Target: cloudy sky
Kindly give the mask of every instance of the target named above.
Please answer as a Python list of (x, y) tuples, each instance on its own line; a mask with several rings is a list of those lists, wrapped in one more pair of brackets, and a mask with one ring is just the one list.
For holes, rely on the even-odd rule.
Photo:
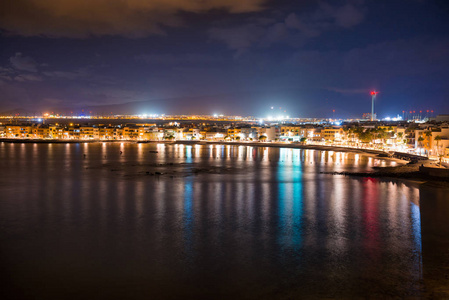
[(380, 116), (399, 114), (404, 110), (433, 110), (437, 113), (449, 113), (449, 1), (443, 0), (298, 0), (294, 1), (274, 0), (16, 0), (0, 2), (0, 112), (19, 108), (31, 111), (94, 109), (106, 105), (146, 101), (145, 111), (136, 111), (132, 104), (125, 113), (215, 113), (266, 116), (272, 107), (291, 116), (330, 117), (334, 108), (336, 117), (357, 117), (370, 110), (370, 89), (380, 91), (376, 106)]

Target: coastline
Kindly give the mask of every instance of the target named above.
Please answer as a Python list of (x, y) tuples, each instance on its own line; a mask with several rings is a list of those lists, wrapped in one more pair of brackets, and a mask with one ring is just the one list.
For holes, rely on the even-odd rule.
[[(373, 167), (374, 171), (370, 172), (320, 172), (324, 174), (357, 177), (379, 178), (388, 179), (395, 179), (404, 180), (420, 184), (425, 184), (429, 183), (439, 185), (437, 186), (449, 187), (449, 169), (433, 166), (432, 167), (433, 162), (429, 160), (417, 163), (410, 163), (398, 166), (390, 167)], [(421, 170), (423, 169), (432, 170), (444, 170), (445, 176), (443, 175), (436, 176), (431, 173)]]
[[(377, 155), (383, 155), (387, 154), (385, 151), (379, 150), (338, 146), (310, 144), (290, 144), (279, 142), (234, 142), (218, 141), (188, 140), (166, 141), (165, 140), (159, 141), (151, 140), (147, 141), (125, 140), (71, 140), (49, 139), (24, 139), (4, 138), (0, 138), (0, 142), (11, 143), (40, 143), (44, 144), (55, 143), (99, 143), (154, 143), (175, 144), (196, 145), (194, 144), (207, 145), (228, 145), (241, 146), (264, 147), (284, 148), (317, 150), (346, 152), (370, 154)], [(384, 158), (388, 159), (388, 157), (380, 157)], [(409, 155), (414, 157), (415, 155)]]

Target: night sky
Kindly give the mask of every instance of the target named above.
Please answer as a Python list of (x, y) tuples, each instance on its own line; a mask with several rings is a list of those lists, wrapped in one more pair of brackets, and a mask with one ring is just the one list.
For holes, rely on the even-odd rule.
[(15, 0), (0, 2), (0, 112), (17, 109), (38, 112), (86, 109), (95, 113), (172, 114), (213, 114), (266, 116), (280, 114), (298, 117), (331, 117), (334, 108), (336, 117), (361, 117), (362, 113), (371, 111), (370, 90), (380, 91), (376, 107), (380, 117), (393, 116), (405, 110), (435, 110), (435, 114), (449, 112), (449, 0), (350, 0), (344, 1), (184, 0)]

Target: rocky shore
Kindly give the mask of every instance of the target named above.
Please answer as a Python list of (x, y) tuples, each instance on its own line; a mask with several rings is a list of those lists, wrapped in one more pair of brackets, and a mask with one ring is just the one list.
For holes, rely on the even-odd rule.
[(407, 164), (393, 167), (373, 167), (374, 171), (370, 172), (322, 172), (323, 174), (327, 174), (349, 176), (360, 177), (383, 178), (393, 178), (414, 180), (426, 182), (439, 182), (445, 184), (449, 186), (449, 177), (434, 176), (430, 175), (426, 172), (423, 172), (420, 168), (424, 167), (428, 169), (430, 168), (435, 169), (445, 169), (447, 168), (442, 168), (435, 165), (435, 162), (428, 160), (424, 161), (416, 162), (411, 162)]

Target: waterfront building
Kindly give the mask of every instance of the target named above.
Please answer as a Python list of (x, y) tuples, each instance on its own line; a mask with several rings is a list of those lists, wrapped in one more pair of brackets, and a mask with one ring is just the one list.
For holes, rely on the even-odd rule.
[(137, 140), (139, 135), (139, 129), (138, 127), (134, 125), (129, 125), (131, 126), (125, 126), (123, 129), (123, 139), (126, 140)]
[(99, 137), (99, 129), (95, 127), (89, 126), (82, 126), (78, 129), (80, 129), (80, 138), (83, 139), (98, 139)]
[(184, 139), (184, 128), (177, 128), (176, 131), (175, 139), (177, 140), (181, 140)]
[(123, 135), (123, 130), (121, 129), (119, 129), (119, 133), (120, 135), (118, 136), (113, 127), (109, 127), (101, 127), (99, 130), (99, 138), (102, 140), (109, 140), (122, 139)]
[(159, 128), (155, 127), (144, 127), (141, 129), (139, 129), (139, 140), (149, 140), (156, 141), (163, 140), (164, 138), (164, 132), (163, 130), (159, 130)]
[(280, 127), (280, 139), (286, 141), (296, 142), (301, 141), (299, 140), (305, 136), (302, 133), (302, 128), (299, 126), (290, 126), (286, 125)]
[[(42, 125), (43, 126), (33, 127), (29, 126), (27, 130), (29, 132), (31, 132), (33, 138), (42, 139), (52, 138), (51, 137), (50, 133), (50, 129), (48, 126)], [(29, 137), (28, 135), (27, 137)]]
[(200, 128), (187, 128), (186, 129), (182, 131), (182, 137), (177, 139), (186, 140), (200, 140), (201, 138)]
[(32, 134), (32, 128), (31, 126), (19, 125), (9, 125), (5, 127), (4, 133), (7, 138), (26, 138), (30, 137), (30, 134)]
[(342, 141), (343, 133), (344, 133), (342, 128), (328, 127), (327, 127), (321, 130), (321, 139), (327, 142), (340, 142)]
[(258, 138), (257, 134), (258, 132), (255, 128), (251, 127), (242, 127), (241, 129), (240, 136), (242, 140), (257, 140)]
[(218, 130), (215, 130), (211, 131), (205, 131), (203, 136), (205, 140), (210, 141), (223, 141), (225, 138), (227, 134), (227, 131), (221, 130), (223, 131)]
[(268, 126), (264, 127), (254, 127), (257, 129), (257, 133), (258, 137), (263, 136), (265, 136), (267, 142), (277, 141), (279, 139), (280, 135), (280, 131), (278, 127), (276, 126)]
[(238, 139), (241, 139), (241, 128), (229, 128), (227, 131), (227, 135), (229, 139), (234, 140), (236, 140), (238, 136)]
[(441, 155), (445, 156), (446, 150), (449, 146), (449, 127), (439, 127), (441, 128), (435, 130), (431, 132), (431, 148), (430, 152), (432, 156), (433, 155), (437, 156)]
[(51, 125), (49, 126), (50, 134), (50, 138), (57, 139), (63, 139), (64, 137), (64, 128), (60, 127), (56, 125)]
[(449, 121), (449, 114), (439, 114), (441, 115), (437, 115), (435, 119), (436, 122), (445, 122)]
[(171, 127), (167, 128), (163, 128), (161, 129), (163, 133), (163, 139), (169, 140), (171, 139), (175, 139), (175, 138), (177, 134), (177, 128), (175, 127)]
[(444, 155), (446, 147), (449, 147), (449, 127), (439, 127), (441, 128), (433, 127), (429, 127), (422, 129), (417, 129), (414, 131), (415, 137), (415, 148), (422, 152), (432, 155)]

